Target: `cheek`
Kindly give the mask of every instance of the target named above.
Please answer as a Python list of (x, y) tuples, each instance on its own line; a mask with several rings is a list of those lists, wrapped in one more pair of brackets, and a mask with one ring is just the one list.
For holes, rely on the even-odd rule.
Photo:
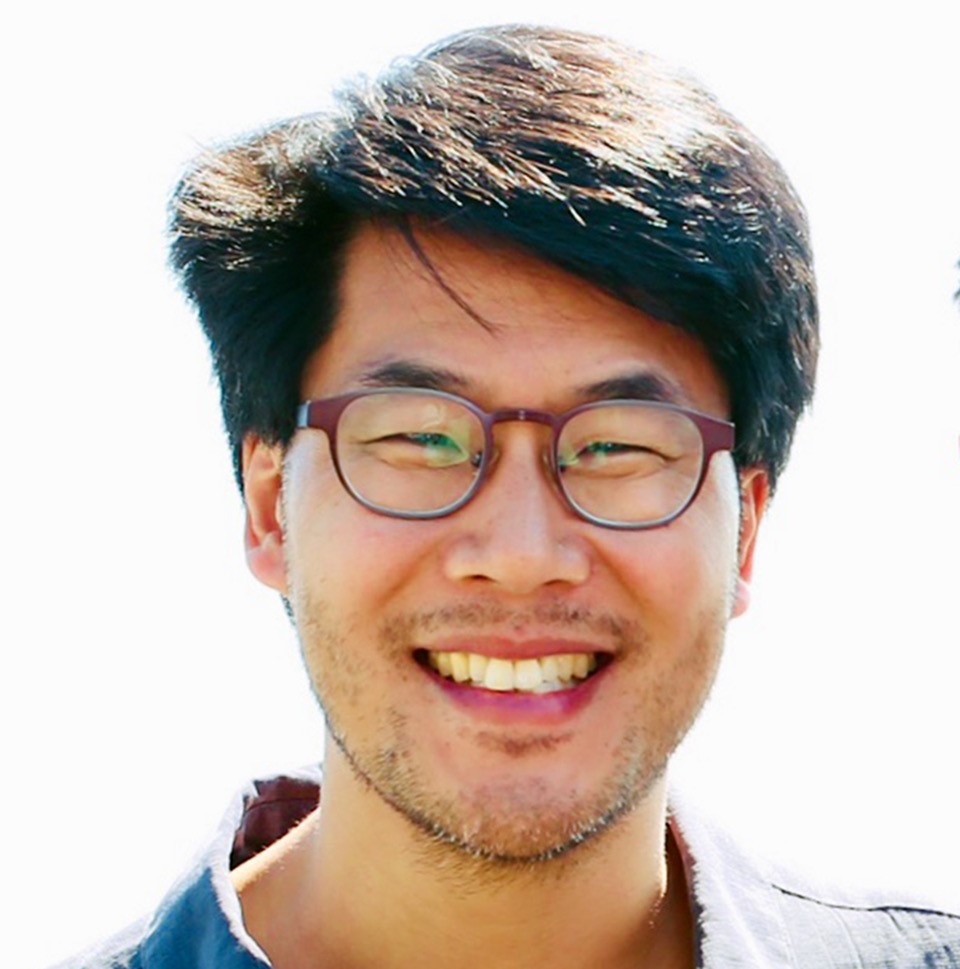
[(354, 625), (364, 619), (375, 620), (379, 605), (404, 583), (423, 560), (433, 529), (426, 523), (403, 521), (368, 511), (347, 493), (333, 469), (324, 438), (322, 446), (291, 448), (284, 466), (285, 549), (289, 581), (294, 592), (306, 595), (328, 613), (336, 611), (338, 622)]
[(673, 542), (664, 534), (664, 540), (653, 540), (630, 566), (625, 578), (639, 603), (650, 634), (668, 631), (679, 639), (695, 639), (694, 631), (706, 621), (716, 621), (712, 618), (727, 614), (735, 570), (735, 558), (732, 547), (724, 549), (685, 542)]
[(628, 590), (639, 603), (651, 634), (670, 632), (675, 638), (698, 642), (703, 627), (723, 623), (728, 615), (736, 579), (739, 518), (736, 477), (732, 470), (721, 466), (709, 475), (697, 500), (679, 519), (664, 528), (636, 533), (626, 548), (619, 546), (615, 566)]

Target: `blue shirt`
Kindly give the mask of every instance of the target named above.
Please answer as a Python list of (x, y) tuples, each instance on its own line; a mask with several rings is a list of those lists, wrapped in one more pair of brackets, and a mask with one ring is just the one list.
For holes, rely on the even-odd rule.
[[(697, 967), (707, 969), (960, 969), (960, 915), (887, 894), (852, 894), (832, 888), (815, 887), (795, 875), (777, 871), (754, 858), (702, 818), (678, 796), (671, 797), (670, 826), (686, 865), (696, 932)], [(214, 838), (154, 912), (116, 936), (61, 965), (58, 969), (266, 969), (270, 961), (244, 928), (239, 901), (228, 872), (276, 840), (317, 806), (320, 790), (320, 768), (316, 767), (250, 783), (233, 801)]]

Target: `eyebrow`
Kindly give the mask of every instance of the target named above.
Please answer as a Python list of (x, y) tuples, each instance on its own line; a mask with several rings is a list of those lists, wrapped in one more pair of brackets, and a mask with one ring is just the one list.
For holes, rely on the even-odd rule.
[[(469, 392), (472, 382), (453, 371), (408, 360), (393, 360), (364, 371), (358, 381), (365, 386), (377, 388), (386, 387), (420, 388), (442, 391)], [(621, 399), (647, 400), (666, 403), (681, 404), (687, 403), (687, 397), (673, 381), (648, 371), (639, 371), (613, 377), (576, 388), (575, 395), (585, 401)]]
[(443, 391), (464, 391), (470, 384), (465, 378), (450, 370), (421, 364), (406, 360), (395, 360), (383, 364), (363, 372), (358, 379), (362, 385), (372, 387), (391, 387), (420, 388)]
[(633, 399), (676, 404), (688, 403), (687, 395), (673, 381), (648, 371), (639, 371), (618, 376), (580, 387), (577, 391), (579, 395), (588, 400)]

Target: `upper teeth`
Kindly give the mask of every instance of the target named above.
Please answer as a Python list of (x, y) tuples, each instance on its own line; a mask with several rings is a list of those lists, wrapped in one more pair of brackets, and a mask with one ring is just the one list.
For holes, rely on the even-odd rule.
[(596, 656), (591, 653), (566, 653), (516, 661), (463, 652), (431, 652), (427, 653), (429, 665), (443, 676), (461, 683), (469, 683), (496, 691), (548, 692), (562, 689), (577, 681), (585, 679), (597, 666)]

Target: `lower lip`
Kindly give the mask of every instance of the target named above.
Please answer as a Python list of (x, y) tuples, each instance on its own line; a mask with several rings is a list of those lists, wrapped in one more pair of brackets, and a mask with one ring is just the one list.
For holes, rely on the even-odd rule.
[(592, 699), (600, 683), (606, 676), (612, 664), (607, 664), (576, 686), (548, 693), (501, 692), (459, 683), (441, 676), (429, 668), (422, 668), (443, 691), (446, 697), (458, 706), (479, 715), (490, 722), (506, 724), (553, 725), (569, 719), (585, 707)]

